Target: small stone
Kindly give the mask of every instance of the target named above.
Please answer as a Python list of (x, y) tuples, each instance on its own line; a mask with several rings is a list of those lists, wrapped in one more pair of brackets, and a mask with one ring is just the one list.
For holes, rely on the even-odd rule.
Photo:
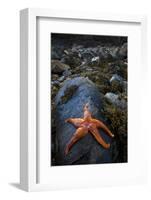
[(57, 79), (56, 81), (52, 81), (51, 84), (55, 86), (58, 86), (59, 85), (59, 81)]
[(115, 74), (111, 77), (110, 82), (111, 83), (114, 81), (122, 82), (123, 80), (124, 79), (120, 76), (116, 74)]
[(53, 82), (54, 81), (56, 80), (60, 77), (59, 76), (58, 74), (52, 74), (51, 78)]
[(54, 47), (52, 44), (51, 53), (51, 59), (54, 60), (52, 59), (60, 60), (61, 58), (63, 53), (64, 47), (59, 45), (60, 46), (55, 45)]
[(123, 92), (123, 87), (124, 89), (123, 84), (123, 78), (120, 76), (116, 74), (113, 74), (113, 75), (110, 80), (111, 88), (111, 90), (113, 93), (116, 92), (114, 93), (121, 92), (119, 93)]
[(65, 64), (70, 65), (71, 68), (77, 66), (81, 65), (81, 58), (78, 57), (78, 55), (73, 55), (73, 53), (72, 53), (68, 55), (64, 55), (66, 56), (62, 57), (61, 62)]
[(65, 76), (61, 76), (58, 80), (58, 81), (62, 82), (64, 80)]
[(118, 97), (120, 97), (116, 94), (109, 92), (110, 93), (106, 93), (105, 96), (106, 99), (110, 101), (109, 102), (113, 103), (114, 104), (118, 101)]
[(66, 50), (64, 50), (64, 53), (67, 55), (69, 55), (69, 52)]
[(99, 56), (92, 58), (91, 62), (99, 62)]
[(104, 60), (105, 59), (107, 59), (112, 58), (112, 54), (111, 56), (109, 49), (106, 47), (100, 47), (99, 52), (99, 54), (100, 58)]
[(83, 60), (80, 66), (82, 66), (82, 67), (87, 63), (84, 61)]
[(83, 58), (84, 62), (88, 63), (91, 62), (91, 61), (94, 56), (93, 51), (92, 53), (91, 48), (86, 48), (86, 50), (85, 48), (83, 52), (81, 52), (82, 60)]
[(121, 58), (127, 58), (127, 43), (124, 43), (120, 49), (118, 53)]
[(112, 47), (111, 49), (110, 47), (110, 52), (111, 56), (115, 59), (118, 59), (118, 55), (119, 47)]
[(81, 58), (82, 57), (80, 52), (79, 54), (78, 52), (78, 57)]
[(120, 100), (119, 99), (119, 95), (115, 94), (111, 92), (107, 92), (109, 93), (106, 93), (104, 97), (111, 103), (118, 107), (122, 109), (126, 108), (127, 104), (125, 100), (124, 99)]
[(94, 70), (91, 68), (86, 68), (86, 71), (90, 71), (90, 72)]
[(67, 70), (66, 70), (63, 72), (63, 76), (67, 77), (71, 75), (72, 74), (71, 71)]
[(70, 68), (69, 65), (62, 63), (58, 60), (52, 60), (51, 63), (51, 69), (52, 73), (61, 74), (66, 70)]

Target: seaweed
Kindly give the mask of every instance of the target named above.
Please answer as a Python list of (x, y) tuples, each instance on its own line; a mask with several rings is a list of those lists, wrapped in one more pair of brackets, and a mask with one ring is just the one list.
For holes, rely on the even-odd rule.
[(106, 118), (107, 119), (109, 128), (110, 128), (115, 136), (117, 144), (119, 148), (119, 162), (127, 162), (127, 108), (123, 109), (121, 109), (115, 106), (104, 99), (103, 105), (104, 103), (103, 109), (103, 113)]

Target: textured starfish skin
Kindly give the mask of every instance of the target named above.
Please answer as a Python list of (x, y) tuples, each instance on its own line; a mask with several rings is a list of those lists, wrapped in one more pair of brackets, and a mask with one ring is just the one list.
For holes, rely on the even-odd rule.
[(66, 156), (67, 155), (74, 144), (83, 137), (90, 132), (94, 137), (100, 145), (107, 149), (110, 147), (110, 144), (107, 144), (102, 138), (99, 133), (98, 129), (100, 128), (104, 130), (109, 136), (114, 137), (114, 136), (104, 123), (102, 121), (92, 118), (91, 114), (88, 108), (88, 104), (87, 103), (84, 107), (84, 117), (82, 118), (69, 118), (66, 120), (64, 121), (73, 124), (77, 129), (75, 133), (73, 135), (66, 147), (65, 152)]

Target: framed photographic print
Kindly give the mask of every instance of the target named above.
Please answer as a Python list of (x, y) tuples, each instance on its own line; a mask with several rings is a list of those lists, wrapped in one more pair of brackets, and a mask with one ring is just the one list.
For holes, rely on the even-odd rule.
[(145, 142), (146, 134), (143, 130), (143, 126), (141, 122), (141, 104), (146, 66), (146, 16), (128, 16), (91, 13), (60, 12), (44, 9), (25, 9), (20, 12), (21, 19), (20, 28), (21, 35), (20, 40), (21, 47), (20, 94), (20, 131), (21, 135), (20, 144), (20, 181), (22, 189), (29, 191), (48, 190), (70, 188), (93, 187), (142, 183), (146, 182), (146, 173)]

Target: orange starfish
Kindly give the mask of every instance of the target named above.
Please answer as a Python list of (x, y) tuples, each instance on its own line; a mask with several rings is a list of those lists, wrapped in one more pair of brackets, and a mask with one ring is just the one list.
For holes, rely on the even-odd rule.
[(82, 118), (70, 118), (64, 121), (67, 122), (68, 122), (74, 125), (77, 129), (73, 136), (67, 145), (65, 150), (65, 154), (67, 155), (73, 145), (74, 144), (80, 139), (90, 132), (92, 134), (99, 144), (100, 144), (106, 149), (110, 147), (110, 144), (107, 144), (102, 138), (99, 133), (98, 128), (100, 128), (104, 130), (109, 136), (114, 137), (114, 136), (104, 123), (102, 121), (95, 119), (92, 118), (91, 115), (90, 111), (88, 109), (88, 105), (87, 103), (84, 107), (84, 117)]

